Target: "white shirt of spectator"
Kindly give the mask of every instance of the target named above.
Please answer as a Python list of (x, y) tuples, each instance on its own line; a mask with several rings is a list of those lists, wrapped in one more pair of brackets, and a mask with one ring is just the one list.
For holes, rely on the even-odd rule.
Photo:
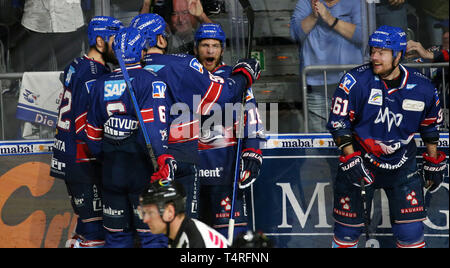
[(57, 33), (72, 32), (84, 25), (83, 12), (81, 8), (81, 0), (26, 0), (24, 7), (24, 13), (22, 19), (22, 25), (28, 29), (36, 32), (45, 33)]

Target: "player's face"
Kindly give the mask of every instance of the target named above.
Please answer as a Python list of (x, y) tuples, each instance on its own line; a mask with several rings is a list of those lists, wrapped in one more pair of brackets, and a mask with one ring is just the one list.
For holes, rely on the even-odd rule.
[(215, 39), (204, 39), (199, 42), (197, 49), (197, 56), (199, 61), (207, 70), (211, 72), (220, 64), (221, 58), (223, 54), (223, 49), (220, 41)]
[(162, 234), (166, 232), (166, 223), (164, 223), (162, 219), (158, 210), (157, 206), (153, 204), (149, 205), (148, 205), (137, 208), (140, 212), (142, 219), (142, 221), (148, 225), (150, 229), (150, 231), (154, 234)]
[(391, 73), (393, 68), (394, 68), (393, 63), (393, 53), (391, 49), (379, 48), (372, 47), (370, 53), (371, 60), (373, 72), (381, 77), (382, 77), (386, 74), (390, 74)]

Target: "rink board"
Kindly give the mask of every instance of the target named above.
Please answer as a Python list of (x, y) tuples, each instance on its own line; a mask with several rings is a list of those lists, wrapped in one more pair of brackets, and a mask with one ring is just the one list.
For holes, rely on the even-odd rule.
[[(291, 247), (330, 248), (334, 221), (332, 217), (332, 179), (336, 174), (338, 152), (333, 143), (330, 135), (306, 135), (305, 134), (268, 136), (267, 148), (263, 149), (264, 155), (264, 162), (260, 176), (253, 186), (248, 196), (251, 216), (254, 229), (265, 232), (275, 243), (277, 247)], [(74, 228), (76, 219), (71, 208), (64, 182), (49, 176), (52, 140), (39, 140), (37, 141), (0, 141), (0, 247), (62, 247)], [(430, 247), (449, 247), (449, 225), (448, 168), (444, 186), (431, 199), (427, 198), (428, 219), (425, 223), (426, 241)], [(371, 230), (382, 247), (394, 247), (390, 226), (386, 197), (380, 190), (375, 196)], [(440, 148), (448, 154), (448, 134), (441, 135)], [(360, 240), (364, 244), (364, 236)], [(423, 146), (418, 152), (423, 152)]]

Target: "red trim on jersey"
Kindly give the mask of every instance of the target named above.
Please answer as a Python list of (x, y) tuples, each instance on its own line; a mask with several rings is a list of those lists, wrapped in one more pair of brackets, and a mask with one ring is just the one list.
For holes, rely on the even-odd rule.
[(197, 109), (197, 113), (203, 115), (208, 115), (211, 109), (215, 102), (216, 103), (220, 96), (223, 88), (223, 85), (220, 84), (212, 81), (208, 89), (208, 90), (201, 101)]
[(75, 119), (75, 128), (76, 134), (80, 133), (81, 131), (85, 129), (86, 126), (87, 112), (86, 112), (82, 114)]
[(77, 140), (76, 147), (76, 163), (87, 162), (91, 161), (95, 159), (92, 155), (86, 143), (78, 141)]
[(434, 117), (432, 118), (426, 118), (422, 121), (420, 125), (423, 126), (428, 126), (434, 123), (437, 119), (438, 118)]
[(195, 120), (190, 122), (174, 125), (172, 125), (169, 132), (169, 138), (168, 142), (171, 143), (181, 143), (193, 140), (198, 139), (199, 135), (200, 126), (199, 125), (199, 120)]
[(88, 138), (93, 141), (98, 141), (102, 140), (103, 134), (103, 129), (101, 128), (97, 128), (89, 124), (87, 124), (86, 129), (85, 128), (86, 132)]
[(153, 122), (154, 120), (154, 113), (152, 108), (148, 109), (141, 110), (141, 112), (142, 118), (145, 124), (146, 123)]
[(84, 57), (85, 59), (95, 62), (104, 66), (105, 66), (105, 64), (96, 60), (92, 58), (89, 58), (85, 53)]

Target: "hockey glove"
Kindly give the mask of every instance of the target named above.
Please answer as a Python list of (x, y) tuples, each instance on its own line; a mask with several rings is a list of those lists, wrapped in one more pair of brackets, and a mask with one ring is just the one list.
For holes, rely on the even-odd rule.
[(246, 188), (252, 184), (255, 181), (259, 174), (262, 163), (262, 151), (259, 149), (257, 150), (253, 148), (244, 149), (241, 155), (241, 169), (239, 181), (238, 185), (240, 189)]
[(360, 185), (361, 179), (364, 179), (366, 186), (370, 186), (373, 182), (373, 175), (365, 167), (363, 163), (363, 159), (361, 157), (361, 152), (358, 151), (346, 156), (340, 156), (339, 158), (340, 162), (339, 166), (341, 170), (345, 175), (349, 182), (358, 187), (362, 187)]
[(159, 170), (152, 175), (151, 178), (151, 183), (152, 183), (158, 180), (167, 180), (172, 181), (174, 178), (177, 167), (177, 165), (176, 161), (172, 155), (167, 154), (163, 154), (158, 157), (157, 161), (159, 168)]
[(436, 158), (430, 157), (427, 153), (423, 153), (423, 159), (424, 159), (422, 167), (422, 175), (425, 182), (425, 188), (428, 188), (429, 192), (433, 193), (437, 191), (443, 180), (444, 176), (444, 171), (446, 167), (446, 156), (444, 152), (438, 150), (438, 157)]
[(232, 70), (232, 74), (240, 73), (241, 74), (245, 75), (247, 79), (247, 88), (251, 87), (251, 85), (256, 82), (255, 81), (259, 79), (260, 77), (261, 70), (259, 61), (255, 59), (240, 59), (235, 66), (234, 66)]

